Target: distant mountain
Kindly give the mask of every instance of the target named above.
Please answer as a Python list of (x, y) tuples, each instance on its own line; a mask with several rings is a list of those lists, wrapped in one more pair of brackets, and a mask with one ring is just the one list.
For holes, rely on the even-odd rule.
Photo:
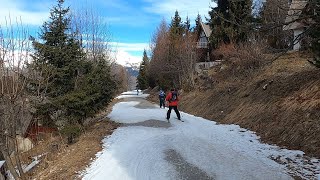
[(125, 67), (130, 76), (132, 76), (137, 77), (139, 73), (139, 69), (140, 63), (126, 63)]
[(140, 63), (131, 63), (127, 62), (125, 66), (127, 67), (131, 67), (137, 69), (138, 70), (140, 66)]
[(137, 68), (131, 67), (125, 67), (130, 76), (132, 76), (137, 77), (139, 73), (139, 70)]

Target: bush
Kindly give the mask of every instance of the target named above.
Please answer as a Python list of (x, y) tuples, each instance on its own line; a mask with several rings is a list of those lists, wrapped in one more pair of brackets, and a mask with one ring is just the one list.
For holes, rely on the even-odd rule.
[(60, 132), (65, 136), (67, 137), (68, 143), (69, 144), (70, 144), (74, 143), (76, 138), (80, 136), (82, 131), (81, 127), (78, 125), (67, 125), (63, 127)]
[(222, 61), (222, 65), (223, 67), (218, 75), (222, 78), (232, 78), (235, 80), (241, 80), (250, 78), (254, 74), (253, 72), (262, 68), (268, 61), (267, 56), (263, 52), (263, 48), (260, 44), (256, 43), (245, 43), (240, 45), (228, 44), (229, 45), (224, 44), (214, 51), (216, 55), (221, 57)]

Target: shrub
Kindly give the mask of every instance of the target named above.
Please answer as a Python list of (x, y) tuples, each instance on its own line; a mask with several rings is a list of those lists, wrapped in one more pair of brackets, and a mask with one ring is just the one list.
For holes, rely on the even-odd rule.
[(260, 44), (256, 43), (250, 43), (248, 42), (243, 44), (238, 45), (230, 44), (227, 45), (225, 44), (221, 46), (216, 50), (214, 52), (216, 55), (221, 57), (223, 62), (222, 63), (223, 68), (218, 75), (222, 78), (232, 78), (235, 80), (241, 80), (250, 78), (254, 73), (255, 71), (260, 69), (268, 62), (266, 56), (263, 52), (263, 48)]
[(67, 125), (63, 127), (60, 132), (67, 137), (68, 143), (69, 144), (70, 144), (74, 143), (76, 138), (80, 136), (82, 131), (81, 127), (78, 125)]

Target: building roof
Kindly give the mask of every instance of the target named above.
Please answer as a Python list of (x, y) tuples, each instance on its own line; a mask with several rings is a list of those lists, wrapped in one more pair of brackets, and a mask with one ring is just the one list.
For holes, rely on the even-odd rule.
[(209, 25), (204, 23), (201, 21), (201, 26), (204, 31), (207, 38), (209, 38), (212, 32), (212, 31)]
[[(309, 1), (303, 0), (293, 0), (291, 4), (290, 5), (289, 9), (288, 14), (286, 17), (285, 22), (287, 25), (284, 25), (283, 29), (286, 30), (302, 28), (300, 27), (304, 26), (300, 23), (296, 21), (300, 16), (302, 14), (303, 10), (306, 6), (308, 2)], [(290, 24), (287, 24), (288, 23)]]

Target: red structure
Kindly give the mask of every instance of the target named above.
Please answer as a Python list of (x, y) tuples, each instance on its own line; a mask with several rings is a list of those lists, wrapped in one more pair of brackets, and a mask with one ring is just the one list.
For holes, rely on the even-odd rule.
[(25, 137), (26, 137), (30, 138), (33, 142), (37, 142), (38, 138), (42, 133), (42, 135), (45, 134), (55, 132), (58, 130), (56, 128), (52, 128), (39, 125), (38, 123), (33, 121), (28, 127), (26, 133), (25, 132)]

